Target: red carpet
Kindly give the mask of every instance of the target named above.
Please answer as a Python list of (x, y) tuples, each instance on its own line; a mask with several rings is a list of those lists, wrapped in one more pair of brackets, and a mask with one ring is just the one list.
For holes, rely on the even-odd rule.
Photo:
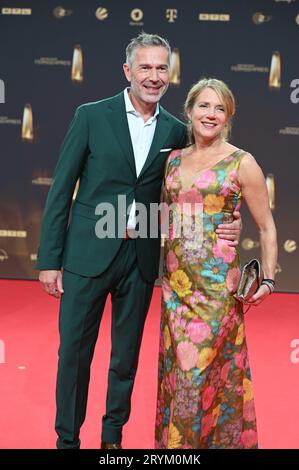
[[(55, 413), (54, 398), (58, 340), (57, 329), (58, 301), (44, 294), (37, 282), (1, 280), (0, 285), (1, 311), (0, 322), (0, 448), (54, 448), (56, 438), (53, 426)], [(299, 448), (299, 436), (298, 432), (299, 414), (298, 392), (299, 388), (299, 353), (292, 355), (295, 360), (291, 361), (291, 341), (299, 338), (299, 294), (273, 294), (260, 308), (252, 308), (246, 316), (246, 327), (258, 419), (259, 443), (261, 448)], [(132, 404), (131, 418), (124, 431), (124, 448), (153, 448), (159, 320), (160, 312), (160, 289), (156, 288), (147, 321)], [(98, 448), (100, 443), (100, 423), (104, 409), (107, 369), (110, 350), (110, 309), (107, 303), (93, 364), (87, 417), (81, 433), (82, 448)]]

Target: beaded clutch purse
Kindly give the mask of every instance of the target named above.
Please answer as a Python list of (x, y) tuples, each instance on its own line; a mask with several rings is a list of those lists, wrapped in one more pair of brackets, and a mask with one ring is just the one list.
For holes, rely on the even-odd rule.
[(263, 272), (260, 263), (258, 259), (253, 259), (245, 264), (242, 269), (240, 278), (236, 293), (233, 295), (236, 299), (244, 303), (251, 298), (261, 285), (263, 278)]

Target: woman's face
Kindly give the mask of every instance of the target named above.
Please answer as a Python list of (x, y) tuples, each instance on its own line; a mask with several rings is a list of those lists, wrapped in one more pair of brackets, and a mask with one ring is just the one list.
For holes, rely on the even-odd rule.
[(228, 122), (227, 113), (224, 104), (220, 99), (216, 92), (211, 88), (207, 87), (197, 96), (194, 105), (189, 114), (189, 117), (192, 121), (192, 125), (195, 138), (199, 137), (205, 140), (214, 140), (220, 137)]

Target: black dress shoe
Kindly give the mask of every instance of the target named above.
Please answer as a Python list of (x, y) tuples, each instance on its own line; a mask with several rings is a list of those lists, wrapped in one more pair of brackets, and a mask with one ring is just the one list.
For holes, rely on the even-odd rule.
[(110, 449), (122, 449), (121, 444), (122, 443), (110, 443), (102, 442), (101, 445), (101, 449), (109, 450)]

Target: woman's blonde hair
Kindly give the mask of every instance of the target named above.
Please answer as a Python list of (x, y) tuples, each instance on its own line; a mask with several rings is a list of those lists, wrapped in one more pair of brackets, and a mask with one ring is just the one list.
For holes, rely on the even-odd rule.
[(228, 120), (228, 123), (223, 133), (223, 138), (226, 140), (228, 137), (231, 127), (231, 120), (235, 113), (235, 100), (233, 94), (227, 85), (221, 80), (213, 78), (203, 78), (193, 85), (189, 91), (184, 105), (184, 110), (185, 114), (188, 119), (187, 129), (188, 128), (189, 143), (193, 144), (195, 142), (192, 124), (188, 118), (188, 114), (192, 109), (197, 98), (202, 91), (206, 88), (210, 88), (214, 90), (217, 94), (220, 99), (223, 103)]

